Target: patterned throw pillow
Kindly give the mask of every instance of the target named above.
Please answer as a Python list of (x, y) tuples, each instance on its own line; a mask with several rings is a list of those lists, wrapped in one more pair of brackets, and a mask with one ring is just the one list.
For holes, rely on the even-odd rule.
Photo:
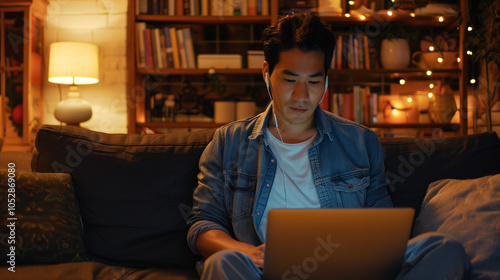
[[(0, 236), (0, 262), (5, 265), (7, 261), (15, 260), (15, 264), (41, 264), (58, 263), (85, 260), (85, 253), (82, 236), (83, 233), (78, 206), (75, 197), (70, 175), (61, 173), (39, 173), (23, 171), (16, 171), (15, 167), (10, 169), (0, 169), (0, 225), (2, 229)], [(14, 248), (15, 254), (10, 250)]]

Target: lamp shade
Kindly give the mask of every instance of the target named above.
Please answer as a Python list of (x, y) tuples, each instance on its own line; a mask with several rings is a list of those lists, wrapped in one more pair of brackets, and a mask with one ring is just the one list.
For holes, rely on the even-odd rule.
[(98, 51), (98, 47), (94, 44), (82, 42), (55, 42), (50, 45), (50, 53), (48, 75), (49, 82), (60, 84), (79, 85), (98, 83), (99, 79)]

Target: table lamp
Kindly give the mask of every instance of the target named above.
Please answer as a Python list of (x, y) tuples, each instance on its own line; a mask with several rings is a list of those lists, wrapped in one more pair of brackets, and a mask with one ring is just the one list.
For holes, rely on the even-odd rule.
[(50, 45), (50, 51), (48, 75), (49, 82), (60, 84), (70, 85), (70, 90), (68, 94), (68, 99), (60, 101), (56, 106), (54, 114), (56, 119), (69, 125), (74, 125), (79, 126), (79, 123), (84, 122), (90, 119), (92, 115), (92, 111), (90, 103), (80, 98), (77, 85), (94, 84), (99, 82), (98, 47), (94, 44), (82, 42), (55, 42)]

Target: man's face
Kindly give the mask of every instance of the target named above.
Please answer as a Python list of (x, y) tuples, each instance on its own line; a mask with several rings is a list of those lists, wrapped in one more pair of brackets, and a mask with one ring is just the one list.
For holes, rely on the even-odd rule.
[(277, 63), (270, 77), (270, 82), (271, 92), (274, 100), (273, 104), (275, 112), (278, 118), (279, 125), (307, 125), (312, 123), (314, 119), (314, 112), (323, 96), (325, 89), (324, 53), (320, 51), (314, 51), (304, 52), (297, 48), (280, 53), (279, 63)]

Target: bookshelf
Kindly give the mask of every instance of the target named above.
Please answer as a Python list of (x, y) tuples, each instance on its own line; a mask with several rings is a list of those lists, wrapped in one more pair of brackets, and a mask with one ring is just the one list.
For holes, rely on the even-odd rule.
[(43, 34), (46, 12), (47, 0), (30, 0), (12, 1), (2, 0), (0, 4), (0, 27), (2, 40), (0, 46), (1, 51), (0, 74), (0, 99), (1, 103), (0, 116), (0, 138), (4, 139), (3, 151), (20, 151), (24, 152), (31, 151), (34, 146), (34, 139), (38, 125), (42, 123), (42, 99), (42, 78), (43, 56), (44, 49), (43, 44)]
[[(371, 16), (359, 17), (342, 15), (321, 17), (330, 24), (337, 34), (368, 34), (375, 45), (375, 62), (370, 69), (353, 69), (345, 68), (329, 70), (329, 91), (331, 95), (337, 91), (344, 92), (354, 86), (369, 87), (376, 90), (378, 94), (389, 95), (393, 86), (403, 80), (422, 83), (443, 80), (450, 81), (453, 85), (454, 93), (457, 97), (458, 112), (467, 112), (467, 61), (463, 44), (465, 28), (460, 28), (456, 15), (424, 15), (420, 16), (376, 14)], [(243, 88), (249, 86), (266, 93), (261, 74), (261, 69), (246, 69), (246, 50), (260, 50), (260, 32), (267, 26), (277, 21), (280, 12), (279, 1), (269, 1), (268, 15), (226, 15), (222, 16), (202, 15), (184, 15), (176, 9), (174, 15), (162, 14), (142, 14), (137, 12), (138, 0), (129, 0), (128, 19), (128, 81), (127, 95), (128, 109), (128, 133), (137, 133), (146, 127), (160, 130), (185, 128), (189, 129), (217, 127), (223, 124), (203, 121), (193, 121), (163, 122), (150, 118), (147, 108), (151, 101), (150, 93), (156, 91), (173, 92), (180, 93), (187, 80), (201, 94), (209, 69), (173, 67), (137, 67), (137, 34), (135, 28), (137, 23), (145, 24), (149, 28), (190, 28), (194, 47), (194, 54), (240, 54), (243, 59), (242, 69), (215, 69), (227, 87), (240, 92), (240, 96), (245, 94)], [(383, 69), (379, 64), (380, 31), (390, 25), (400, 25), (432, 34), (444, 31), (456, 32), (460, 61), (457, 67), (449, 69), (432, 69), (432, 76), (428, 76), (427, 70), (412, 66), (402, 69)], [(436, 128), (460, 134), (467, 134), (467, 113), (459, 113), (458, 122), (452, 123), (373, 123), (369, 121), (364, 124), (375, 129), (388, 130), (395, 129), (428, 130)], [(466, 18), (468, 1), (460, 0), (460, 6), (462, 17)], [(183, 2), (176, 0), (176, 5)]]

